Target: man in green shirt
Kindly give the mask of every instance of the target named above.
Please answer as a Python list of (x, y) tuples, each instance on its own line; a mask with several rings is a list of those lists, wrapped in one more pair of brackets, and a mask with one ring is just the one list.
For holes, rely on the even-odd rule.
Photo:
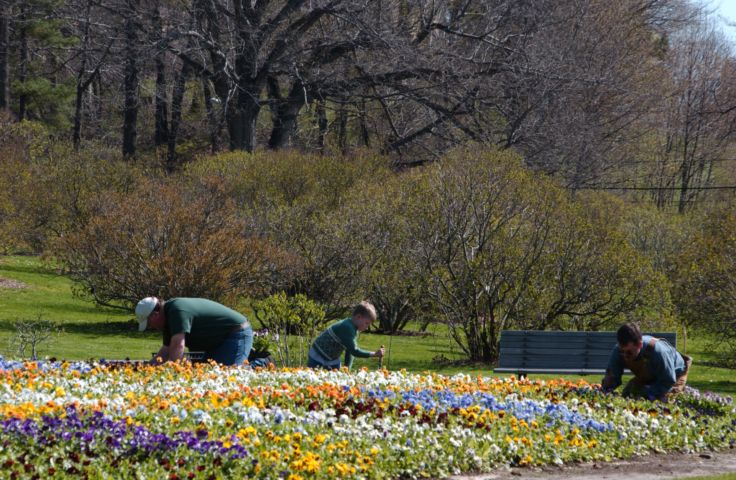
[(156, 363), (177, 360), (183, 358), (185, 346), (194, 351), (205, 351), (205, 359), (212, 359), (224, 365), (242, 365), (247, 359), (253, 343), (253, 329), (245, 316), (227, 307), (211, 300), (199, 298), (175, 298), (164, 301), (156, 297), (147, 297), (138, 302), (135, 311), (139, 324), (139, 332), (149, 328), (163, 332), (163, 344), (155, 359)]
[(318, 368), (337, 369), (341, 367), (340, 355), (345, 351), (345, 365), (350, 368), (354, 357), (366, 358), (371, 357), (384, 357), (384, 347), (372, 352), (360, 349), (357, 344), (358, 333), (367, 329), (377, 317), (375, 308), (371, 303), (364, 301), (357, 305), (354, 309), (351, 317), (347, 318), (332, 325), (319, 335), (314, 341), (309, 351), (308, 364), (309, 368)]

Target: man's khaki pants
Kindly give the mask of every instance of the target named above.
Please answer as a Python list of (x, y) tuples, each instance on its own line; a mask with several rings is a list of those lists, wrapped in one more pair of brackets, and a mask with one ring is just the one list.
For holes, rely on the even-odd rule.
[(675, 383), (666, 396), (668, 400), (684, 392), (688, 376), (692, 363), (692, 358), (686, 355), (681, 354), (685, 362), (686, 367), (685, 371), (681, 376), (677, 378)]

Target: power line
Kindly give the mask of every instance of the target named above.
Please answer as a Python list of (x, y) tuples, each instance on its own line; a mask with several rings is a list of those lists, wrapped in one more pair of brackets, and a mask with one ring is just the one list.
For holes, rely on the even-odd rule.
[[(681, 187), (644, 187), (622, 186), (583, 186), (581, 187), (570, 187), (571, 189), (580, 190), (608, 190), (639, 191), (678, 191), (683, 190)], [(716, 186), (711, 186), (689, 187), (685, 189), (687, 191), (714, 190), (736, 190), (736, 185), (720, 185)]]

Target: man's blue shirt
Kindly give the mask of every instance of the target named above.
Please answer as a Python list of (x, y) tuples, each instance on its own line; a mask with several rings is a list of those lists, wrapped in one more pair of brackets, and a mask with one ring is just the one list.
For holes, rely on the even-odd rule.
[[(685, 373), (686, 367), (684, 360), (674, 347), (664, 340), (658, 340), (653, 347), (653, 351), (647, 354), (648, 358), (648, 368), (653, 382), (645, 386), (645, 392), (649, 398), (658, 398), (667, 393), (675, 383), (677, 378)], [(618, 345), (616, 345), (611, 353), (607, 370), (608, 374), (612, 377), (614, 384), (611, 388), (615, 388), (620, 385), (625, 366), (620, 354)], [(644, 334), (642, 338), (643, 346), (636, 358), (637, 361), (644, 355), (649, 342), (653, 337)]]

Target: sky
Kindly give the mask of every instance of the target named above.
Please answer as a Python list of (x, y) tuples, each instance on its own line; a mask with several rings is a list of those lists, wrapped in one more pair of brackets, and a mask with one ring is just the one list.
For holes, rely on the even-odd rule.
[[(736, 23), (736, 0), (715, 0), (713, 3), (716, 8), (715, 14), (732, 23)], [(723, 23), (723, 30), (732, 41), (736, 43), (736, 27), (730, 27)]]

